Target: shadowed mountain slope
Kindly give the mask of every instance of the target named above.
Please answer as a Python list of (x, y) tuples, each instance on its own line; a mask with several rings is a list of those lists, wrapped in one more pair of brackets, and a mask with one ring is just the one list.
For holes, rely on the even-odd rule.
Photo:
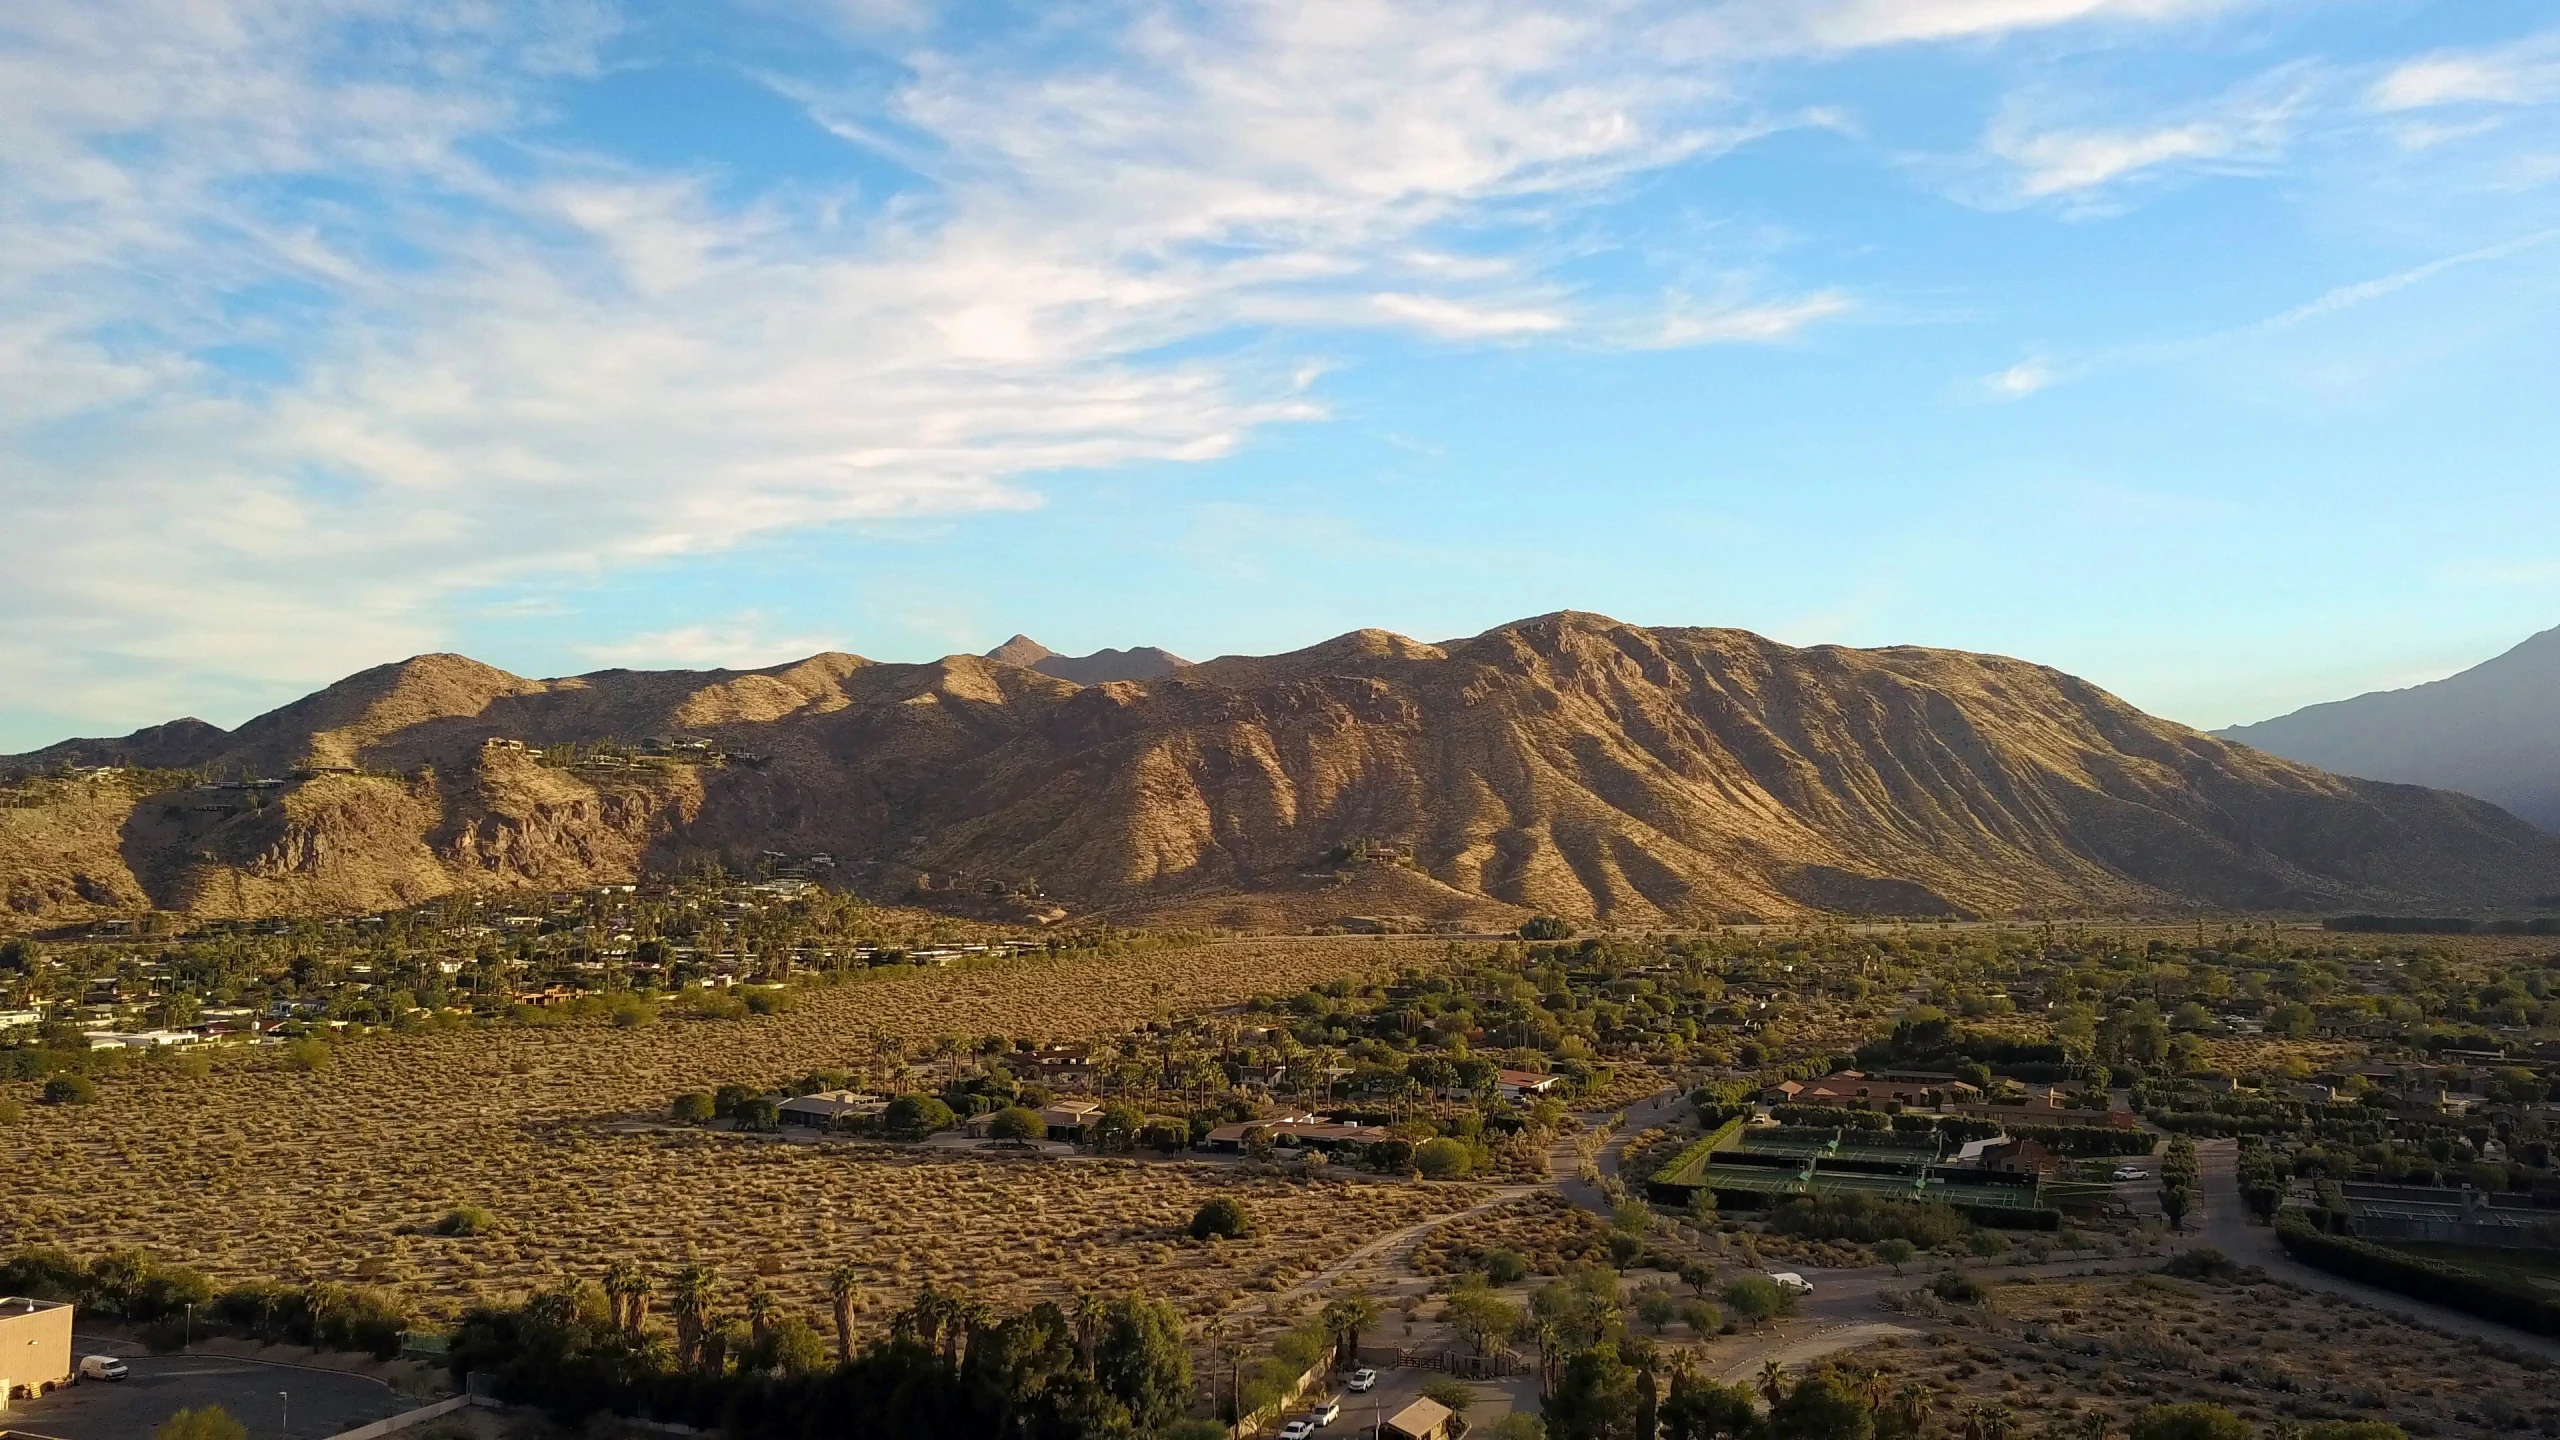
[(1026, 635), (1017, 634), (983, 658), (1027, 667), (1083, 686), (1114, 681), (1144, 681), (1157, 679), (1189, 666), (1191, 662), (1158, 647), (1106, 648), (1078, 658), (1056, 654)]
[(2296, 761), (2349, 775), (2446, 788), (2488, 800), (2550, 831), (2560, 832), (2560, 627), (2535, 635), (2502, 655), (2440, 681), (2313, 706), (2262, 722), (2217, 731), (2217, 735)]
[[(1568, 612), (1436, 645), (1366, 630), (1281, 657), (1223, 657), (1149, 681), (1076, 684), (1008, 660), (963, 655), (913, 666), (832, 654), (758, 672), (630, 672), (533, 682), (447, 655), (373, 669), (240, 727), (213, 763), (299, 778), (258, 809), (204, 814), (167, 796), (81, 803), (127, 807), (113, 856), (95, 856), (100, 817), (64, 827), (55, 851), (0, 828), (0, 882), (21, 914), (70, 914), (102, 895), (225, 914), (398, 902), (447, 889), (595, 882), (699, 858), (826, 852), (841, 882), (875, 895), (1042, 895), (1077, 910), (1302, 922), (1340, 894), (1428, 919), (1480, 920), (1537, 909), (1635, 924), (1836, 913), (1945, 914), (2503, 905), (2560, 890), (2560, 841), (2464, 795), (2335, 777), (2151, 717), (2074, 677), (2012, 659), (1915, 648), (1786, 647), (1740, 630), (1635, 627)], [(707, 740), (729, 764), (560, 764), (569, 745)]]

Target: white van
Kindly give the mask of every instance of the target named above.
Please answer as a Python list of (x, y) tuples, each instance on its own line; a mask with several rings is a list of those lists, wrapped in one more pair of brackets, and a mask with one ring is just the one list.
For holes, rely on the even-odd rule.
[(1780, 1290), (1798, 1295), (1810, 1295), (1814, 1288), (1797, 1272), (1767, 1272), (1767, 1276)]
[(83, 1358), (79, 1365), (79, 1378), (90, 1380), (120, 1381), (128, 1378), (129, 1372), (126, 1362), (115, 1357), (104, 1355), (91, 1355)]

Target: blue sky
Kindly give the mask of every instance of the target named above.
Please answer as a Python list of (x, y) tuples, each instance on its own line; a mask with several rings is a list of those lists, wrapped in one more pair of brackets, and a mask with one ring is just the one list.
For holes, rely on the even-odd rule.
[(621, 665), (762, 665), (833, 647), (891, 660), (987, 649), (1019, 629), (1063, 650), (1156, 643), (1195, 657), (1288, 649), (1365, 625), (1440, 640), (1563, 607), (1653, 624), (1736, 624), (1797, 643), (1925, 644), (2008, 652), (2072, 670), (2173, 719), (2214, 726), (2451, 672), (2560, 619), (2560, 22), (2523, 0), (1793, 0), (1783, 3), (1378, 4), (468, 3), (40, 2), (0, 11), (0, 750), (195, 714), (227, 725), (370, 663), (450, 648), (535, 676)]

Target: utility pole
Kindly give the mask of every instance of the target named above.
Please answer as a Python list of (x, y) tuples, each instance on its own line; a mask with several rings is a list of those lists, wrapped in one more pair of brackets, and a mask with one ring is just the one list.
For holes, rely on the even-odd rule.
[(282, 1405), (282, 1418), (280, 1424), (280, 1436), (285, 1440), (290, 1440), (290, 1428), (289, 1391), (278, 1391)]

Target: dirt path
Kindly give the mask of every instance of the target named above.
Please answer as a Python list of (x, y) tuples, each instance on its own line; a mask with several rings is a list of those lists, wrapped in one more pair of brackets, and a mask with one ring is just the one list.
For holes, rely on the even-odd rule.
[(1298, 1301), (1328, 1289), (1356, 1267), (1395, 1250), (1393, 1264), (1406, 1262), (1421, 1238), (1437, 1227), (1487, 1210), (1537, 1192), (1542, 1186), (1510, 1186), (1497, 1189), (1491, 1196), (1470, 1206), (1398, 1229), (1364, 1244), (1312, 1276), (1276, 1294), (1276, 1300), (1283, 1304)]

